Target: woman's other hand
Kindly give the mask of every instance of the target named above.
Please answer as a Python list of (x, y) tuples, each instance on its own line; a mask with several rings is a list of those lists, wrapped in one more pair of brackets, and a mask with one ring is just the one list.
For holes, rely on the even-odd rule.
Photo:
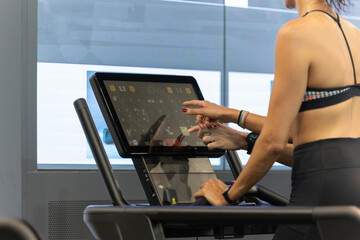
[(200, 128), (199, 126), (195, 126), (189, 129), (189, 133), (196, 132), (198, 133), (198, 137), (202, 139), (204, 143), (208, 146), (209, 150), (217, 149), (232, 150), (238, 150), (240, 149), (247, 150), (247, 143), (246, 139), (247, 133), (241, 132), (231, 128), (223, 124), (218, 123), (214, 123), (208, 128)]
[(214, 126), (208, 129), (209, 133), (202, 136), (202, 141), (203, 139), (204, 144), (206, 144), (209, 150), (217, 149), (232, 150), (247, 149), (247, 143), (246, 139), (247, 133), (241, 132), (231, 128), (231, 127), (224, 125), (225, 124), (216, 123)]
[(229, 205), (227, 202), (224, 198), (222, 194), (228, 186), (220, 180), (216, 179), (211, 179), (201, 184), (200, 189), (194, 194), (194, 198), (205, 197), (211, 205), (220, 206)]

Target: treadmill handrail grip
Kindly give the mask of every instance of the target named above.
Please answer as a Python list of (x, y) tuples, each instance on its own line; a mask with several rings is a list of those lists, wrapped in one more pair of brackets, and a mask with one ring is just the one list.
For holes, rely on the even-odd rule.
[(258, 184), (254, 186), (257, 188), (257, 192), (255, 195), (261, 199), (268, 202), (273, 205), (278, 206), (287, 206), (289, 203), (289, 199), (286, 197), (263, 186)]
[(313, 213), (314, 220), (315, 219), (321, 220), (326, 219), (326, 220), (333, 219), (348, 219), (357, 222), (357, 224), (360, 224), (360, 210), (358, 207), (354, 206), (335, 206), (337, 207), (329, 206), (322, 206), (320, 207), (315, 207)]
[(112, 169), (104, 148), (102, 144), (98, 133), (92, 117), (85, 99), (80, 98), (74, 101), (74, 106), (90, 147), (97, 165), (107, 189), (111, 199), (114, 205), (123, 206), (129, 204), (121, 192), (117, 182), (112, 171)]

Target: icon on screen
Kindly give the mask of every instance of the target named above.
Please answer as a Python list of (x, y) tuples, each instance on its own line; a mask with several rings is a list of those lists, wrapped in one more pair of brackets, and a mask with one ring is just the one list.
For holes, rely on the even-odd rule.
[(173, 92), (172, 88), (171, 87), (167, 87), (167, 89), (168, 93), (172, 94)]
[(120, 92), (126, 92), (126, 87), (124, 86), (120, 86), (118, 87)]
[(115, 92), (116, 90), (115, 86), (113, 85), (109, 85), (110, 90), (111, 92)]
[(130, 92), (135, 92), (135, 87), (133, 86), (129, 86)]

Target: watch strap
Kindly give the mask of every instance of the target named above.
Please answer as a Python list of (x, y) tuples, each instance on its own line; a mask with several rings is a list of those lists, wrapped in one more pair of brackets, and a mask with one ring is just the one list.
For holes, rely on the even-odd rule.
[(228, 191), (231, 189), (232, 185), (228, 185), (227, 189), (222, 193), (224, 194), (222, 194), (224, 198), (227, 202), (228, 203), (231, 205), (233, 205), (237, 204), (237, 201), (233, 201), (232, 198), (231, 200), (228, 194)]

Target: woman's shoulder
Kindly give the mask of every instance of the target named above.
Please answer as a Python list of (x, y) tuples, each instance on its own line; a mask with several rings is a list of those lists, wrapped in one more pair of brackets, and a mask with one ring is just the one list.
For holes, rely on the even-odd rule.
[[(278, 38), (284, 38), (290, 41), (301, 41), (305, 44), (315, 44), (315, 46), (322, 43), (323, 40), (324, 42), (328, 36), (329, 38), (329, 33), (332, 33), (334, 28), (334, 22), (324, 14), (320, 13), (312, 14), (307, 16), (292, 20), (283, 25), (280, 29), (278, 33)], [(352, 25), (354, 30), (356, 29), (357, 32), (359, 32), (355, 25)]]
[(299, 18), (301, 19), (295, 19), (288, 22), (281, 27), (278, 33), (278, 39), (282, 39), (288, 41), (303, 41), (309, 39), (309, 36), (314, 36), (312, 35), (317, 33), (318, 27), (313, 24), (307, 19)]
[(349, 28), (350, 29), (354, 32), (352, 33), (358, 34), (356, 35), (360, 36), (360, 31), (358, 27), (356, 25), (349, 21), (342, 18), (341, 20), (347, 24)]

